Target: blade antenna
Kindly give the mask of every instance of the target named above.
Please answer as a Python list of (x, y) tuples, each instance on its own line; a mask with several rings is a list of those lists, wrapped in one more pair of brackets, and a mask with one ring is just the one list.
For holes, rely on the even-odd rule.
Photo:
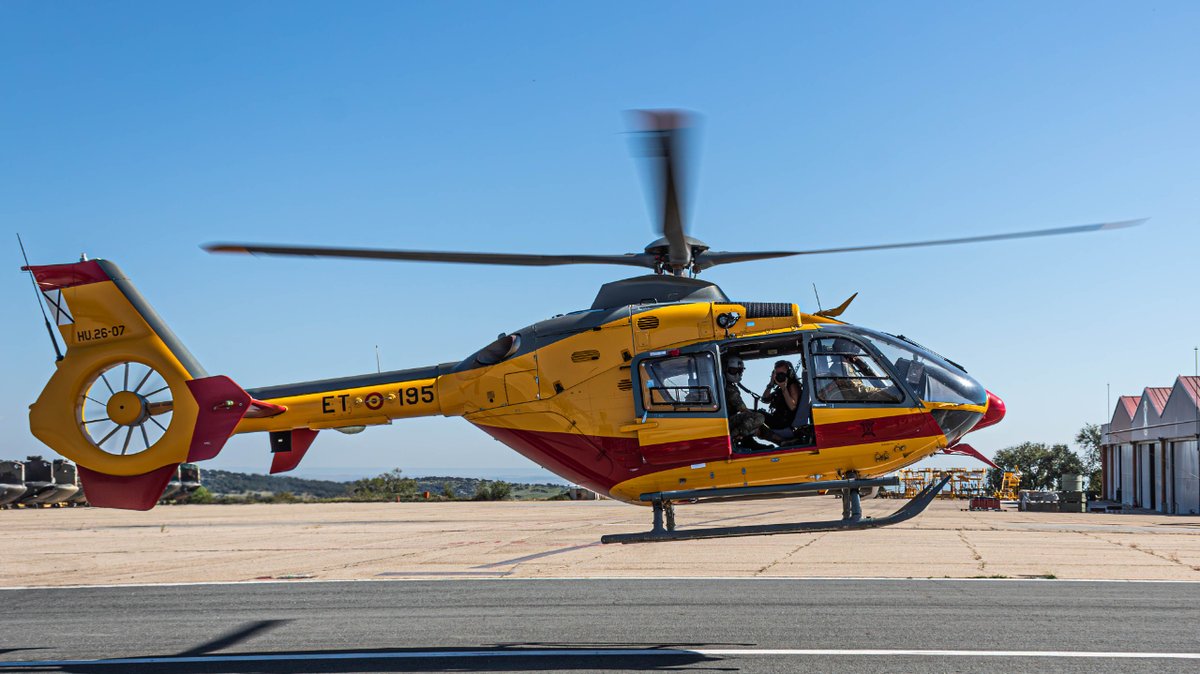
[[(59, 347), (58, 341), (51, 326), (44, 304), (41, 291), (37, 284), (36, 280), (32, 271), (28, 271), (31, 282), (35, 291), (36, 300), (43, 316), (46, 329), (52, 343), (56, 356), (56, 362), (62, 361), (64, 357)], [(17, 237), (19, 245), (25, 264), (26, 268), (31, 267), (19, 233), (17, 233)]]
[(819, 312), (823, 310), (817, 289), (817, 287), (815, 283), (812, 284)]

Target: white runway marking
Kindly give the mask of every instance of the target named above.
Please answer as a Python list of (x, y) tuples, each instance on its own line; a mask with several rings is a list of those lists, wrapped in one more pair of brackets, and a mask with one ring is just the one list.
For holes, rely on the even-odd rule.
[(1158, 659), (1181, 660), (1200, 660), (1199, 653), (1048, 651), (873, 649), (692, 649), (672, 648), (640, 649), (533, 649), (437, 651), (277, 654), (126, 658), (85, 660), (0, 661), (0, 670), (15, 668), (87, 666), (117, 666), (165, 664), (239, 663), (281, 661), (377, 660), (445, 659), (622, 657), (698, 657), (797, 656), (942, 657), (983, 658), (997, 657), (1022, 658)]

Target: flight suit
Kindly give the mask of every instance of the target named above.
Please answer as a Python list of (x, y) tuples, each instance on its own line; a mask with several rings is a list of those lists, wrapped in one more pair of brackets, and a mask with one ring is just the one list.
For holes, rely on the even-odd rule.
[(765, 422), (765, 415), (761, 412), (749, 409), (742, 398), (740, 388), (734, 383), (726, 381), (725, 390), (725, 397), (731, 438), (734, 444), (746, 438), (755, 436), (763, 426)]

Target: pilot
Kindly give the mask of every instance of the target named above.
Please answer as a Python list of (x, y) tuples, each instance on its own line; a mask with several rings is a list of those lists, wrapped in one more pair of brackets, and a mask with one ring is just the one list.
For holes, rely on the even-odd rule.
[(886, 373), (876, 371), (879, 367), (872, 358), (859, 346), (844, 338), (837, 338), (831, 351), (838, 356), (827, 367), (832, 378), (820, 391), (821, 399), (828, 402), (897, 402), (902, 399)]
[(743, 360), (738, 355), (729, 355), (725, 360), (725, 384), (724, 388), (731, 440), (734, 445), (749, 449), (763, 449), (768, 447), (758, 442), (754, 437), (764, 430), (765, 415), (759, 411), (749, 409), (741, 396), (740, 384), (745, 368)]
[(784, 440), (792, 439), (794, 433), (792, 428), (800, 402), (802, 389), (794, 366), (787, 360), (780, 360), (775, 363), (770, 380), (760, 400), (769, 406), (769, 411), (766, 416), (766, 424), (776, 436)]
[(870, 392), (864, 384), (862, 377), (870, 375), (872, 370), (858, 356), (861, 352), (861, 348), (844, 338), (835, 338), (830, 352), (837, 355), (828, 357), (824, 368), (830, 377), (827, 384), (820, 391), (820, 399), (829, 402), (860, 402), (866, 400)]

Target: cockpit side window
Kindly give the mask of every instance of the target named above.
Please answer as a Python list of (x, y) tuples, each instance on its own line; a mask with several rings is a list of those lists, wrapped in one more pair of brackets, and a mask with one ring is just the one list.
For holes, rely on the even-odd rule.
[(982, 386), (959, 367), (922, 347), (901, 338), (860, 328), (864, 338), (870, 341), (893, 366), (898, 377), (902, 378), (917, 396), (924, 401), (979, 405), (985, 405), (987, 400), (986, 392)]
[(904, 401), (904, 395), (892, 380), (889, 374), (863, 346), (848, 338), (839, 336), (813, 339), (810, 343), (814, 387), (817, 400), (830, 403), (852, 402), (897, 403)]
[(643, 409), (652, 412), (712, 412), (720, 409), (717, 388), (716, 367), (714, 355), (708, 352), (699, 352), (669, 357), (643, 360), (638, 367), (642, 388)]

